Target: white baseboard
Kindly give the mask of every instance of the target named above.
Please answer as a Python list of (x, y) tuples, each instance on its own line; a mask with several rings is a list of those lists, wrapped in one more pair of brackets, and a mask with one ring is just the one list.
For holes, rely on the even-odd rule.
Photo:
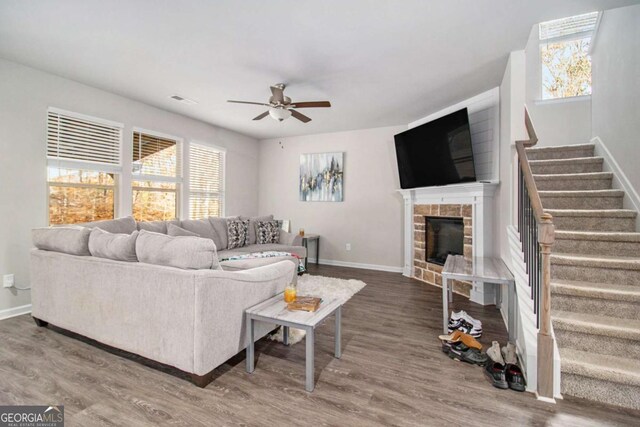
[[(358, 263), (342, 261), (334, 260), (320, 259), (320, 264), (325, 265), (345, 267), (381, 271), (397, 273), (403, 273), (403, 267), (399, 266), (392, 266), (373, 264)], [(309, 258), (308, 262), (311, 264), (315, 263), (315, 259)]]
[(30, 313), (32, 308), (31, 304), (11, 308), (3, 310), (0, 310), (0, 320), (2, 320), (21, 315)]

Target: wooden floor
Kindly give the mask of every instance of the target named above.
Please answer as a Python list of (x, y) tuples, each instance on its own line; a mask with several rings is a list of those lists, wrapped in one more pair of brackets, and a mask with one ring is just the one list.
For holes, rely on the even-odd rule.
[[(453, 361), (441, 352), (437, 336), (441, 331), (441, 290), (396, 274), (346, 268), (309, 266), (312, 274), (364, 280), (368, 285), (343, 308), (343, 355), (340, 360), (332, 358), (334, 323), (330, 319), (316, 331), (316, 390), (309, 394), (304, 389), (304, 342), (288, 347), (263, 339), (255, 346), (259, 357), (254, 374), (245, 373), (244, 352), (220, 367), (213, 382), (205, 389), (199, 389), (169, 369), (153, 369), (137, 358), (52, 328), (37, 328), (28, 315), (0, 321), (0, 405), (29, 404), (64, 404), (67, 425), (89, 426), (104, 425), (178, 425), (182, 426), (255, 425), (278, 426), (297, 425), (374, 426), (378, 425), (519, 426), (638, 425), (640, 414), (578, 400), (564, 400), (555, 405), (538, 402), (532, 394), (494, 389), (484, 377), (481, 368)], [(483, 322), (485, 336), (481, 341), (487, 345), (494, 338), (505, 344), (506, 334), (502, 321), (494, 307), (482, 307), (455, 296), (456, 308), (462, 308)]]

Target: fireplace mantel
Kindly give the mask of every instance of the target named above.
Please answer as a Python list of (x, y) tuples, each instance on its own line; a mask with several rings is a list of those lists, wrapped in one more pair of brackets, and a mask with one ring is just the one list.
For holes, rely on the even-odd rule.
[[(414, 208), (418, 205), (471, 205), (472, 235), (471, 243), (473, 257), (486, 257), (495, 255), (495, 236), (493, 232), (495, 219), (493, 197), (499, 182), (474, 182), (443, 186), (396, 190), (404, 197), (404, 261), (403, 276), (414, 277)], [(494, 303), (494, 288), (490, 286), (485, 287), (480, 283), (474, 283), (470, 293), (470, 300), (484, 305)]]

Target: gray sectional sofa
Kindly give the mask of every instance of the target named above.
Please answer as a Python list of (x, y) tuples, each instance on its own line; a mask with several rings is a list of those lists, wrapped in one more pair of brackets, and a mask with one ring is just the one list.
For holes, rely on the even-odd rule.
[[(243, 310), (281, 292), (296, 276), (297, 257), (268, 258), (219, 262), (229, 255), (269, 250), (288, 252), (304, 257), (306, 253), (297, 236), (282, 232), (279, 244), (259, 245), (250, 241), (248, 246), (229, 250), (222, 232), (224, 225), (222, 219), (137, 223), (131, 218), (86, 224), (82, 227), (58, 227), (33, 230), (35, 248), (31, 253), (32, 314), (39, 327), (49, 323), (109, 345), (179, 369), (190, 374), (194, 383), (199, 386), (207, 386), (214, 369), (246, 347)], [(275, 325), (261, 324), (256, 333), (256, 341), (274, 329)], [(170, 224), (200, 236), (169, 235)]]

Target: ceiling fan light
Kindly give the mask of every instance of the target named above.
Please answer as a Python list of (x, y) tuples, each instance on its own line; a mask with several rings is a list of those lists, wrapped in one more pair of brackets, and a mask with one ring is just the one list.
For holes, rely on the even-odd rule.
[(290, 117), (292, 113), (291, 112), (291, 111), (285, 108), (270, 108), (269, 111), (269, 115), (274, 119), (281, 121)]

